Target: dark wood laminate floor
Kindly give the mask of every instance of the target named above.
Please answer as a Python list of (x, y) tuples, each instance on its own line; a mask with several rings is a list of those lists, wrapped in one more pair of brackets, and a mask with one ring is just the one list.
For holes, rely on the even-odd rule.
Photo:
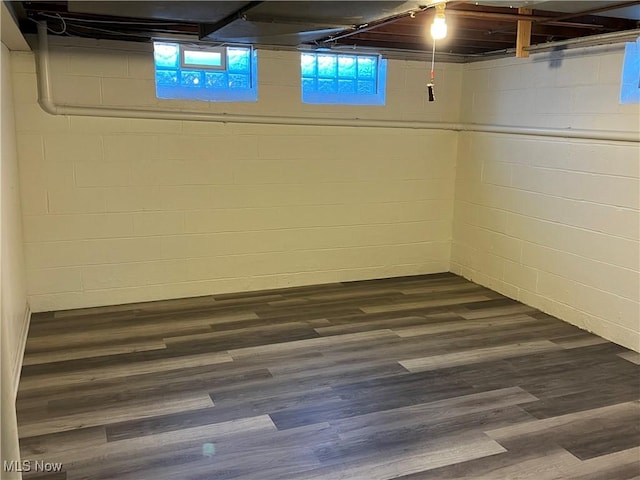
[(63, 463), (63, 473), (26, 474), (25, 479), (186, 479), (326, 480), (439, 479), (640, 479), (640, 378), (637, 354), (451, 274), (355, 282), (33, 315), (17, 404), (23, 459)]

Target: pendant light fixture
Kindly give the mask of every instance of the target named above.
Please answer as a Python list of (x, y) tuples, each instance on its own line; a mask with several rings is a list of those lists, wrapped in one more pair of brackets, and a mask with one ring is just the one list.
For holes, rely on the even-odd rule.
[(447, 27), (445, 14), (445, 10), (446, 2), (442, 2), (435, 5), (436, 12), (434, 18), (432, 25), (431, 23), (430, 32), (433, 40), (440, 40), (445, 38), (447, 34)]
[(430, 33), (432, 38), (433, 44), (432, 57), (431, 62), (430, 81), (427, 85), (428, 89), (428, 98), (429, 102), (435, 101), (434, 91), (435, 69), (435, 57), (436, 41), (446, 38), (447, 32), (445, 13), (446, 2), (442, 2), (435, 5), (435, 9), (436, 11), (433, 22), (430, 27)]

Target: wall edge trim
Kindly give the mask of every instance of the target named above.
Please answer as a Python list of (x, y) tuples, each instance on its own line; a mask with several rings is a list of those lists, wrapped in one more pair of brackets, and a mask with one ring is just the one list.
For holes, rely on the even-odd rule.
[(20, 343), (17, 350), (13, 365), (14, 397), (17, 397), (18, 388), (22, 369), (28, 334), (30, 325), (31, 313), (32, 313), (29, 305), (27, 303), (25, 310), (21, 333), (20, 334)]

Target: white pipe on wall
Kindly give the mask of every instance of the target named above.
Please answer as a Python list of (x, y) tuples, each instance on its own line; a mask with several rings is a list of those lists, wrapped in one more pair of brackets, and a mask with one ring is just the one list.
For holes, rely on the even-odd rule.
[(603, 34), (580, 37), (564, 40), (547, 42), (523, 48), (531, 53), (549, 50), (558, 49), (562, 47), (575, 47), (588, 46), (603, 45), (628, 41), (633, 42), (640, 36), (640, 29), (635, 29), (626, 31), (612, 32)]
[(617, 131), (607, 130), (567, 129), (553, 128), (531, 127), (513, 127), (501, 125), (483, 124), (463, 124), (459, 131), (521, 135), (563, 138), (627, 142), (640, 142), (640, 132)]
[(52, 94), (52, 85), (46, 22), (38, 22), (37, 74), (38, 92), (38, 102), (45, 111), (53, 115), (71, 115), (155, 119), (241, 123), (295, 125), (330, 126), (350, 126), (383, 127), (453, 130), (458, 129), (458, 124), (434, 122), (393, 121), (381, 120), (326, 118), (300, 117), (261, 115), (242, 115), (234, 114), (168, 110), (133, 107), (81, 106), (56, 104)]
[(377, 120), (353, 118), (327, 118), (260, 115), (245, 115), (218, 113), (211, 113), (130, 107), (60, 105), (53, 99), (46, 20), (38, 24), (38, 48), (36, 52), (37, 63), (38, 102), (45, 111), (53, 115), (66, 115), (129, 118), (219, 122), (228, 123), (272, 124), (284, 125), (366, 127), (389, 128), (401, 128), (456, 131), (476, 132), (568, 138), (628, 142), (640, 142), (640, 132), (622, 132), (603, 130), (561, 129), (530, 127), (513, 127), (500, 125), (386, 120)]

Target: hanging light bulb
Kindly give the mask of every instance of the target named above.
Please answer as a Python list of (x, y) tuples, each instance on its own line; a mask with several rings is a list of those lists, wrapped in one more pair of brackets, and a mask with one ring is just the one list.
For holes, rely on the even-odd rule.
[(440, 40), (445, 38), (447, 34), (447, 28), (445, 16), (445, 7), (447, 3), (443, 2), (435, 5), (436, 13), (432, 24), (430, 30), (431, 35), (434, 40)]

